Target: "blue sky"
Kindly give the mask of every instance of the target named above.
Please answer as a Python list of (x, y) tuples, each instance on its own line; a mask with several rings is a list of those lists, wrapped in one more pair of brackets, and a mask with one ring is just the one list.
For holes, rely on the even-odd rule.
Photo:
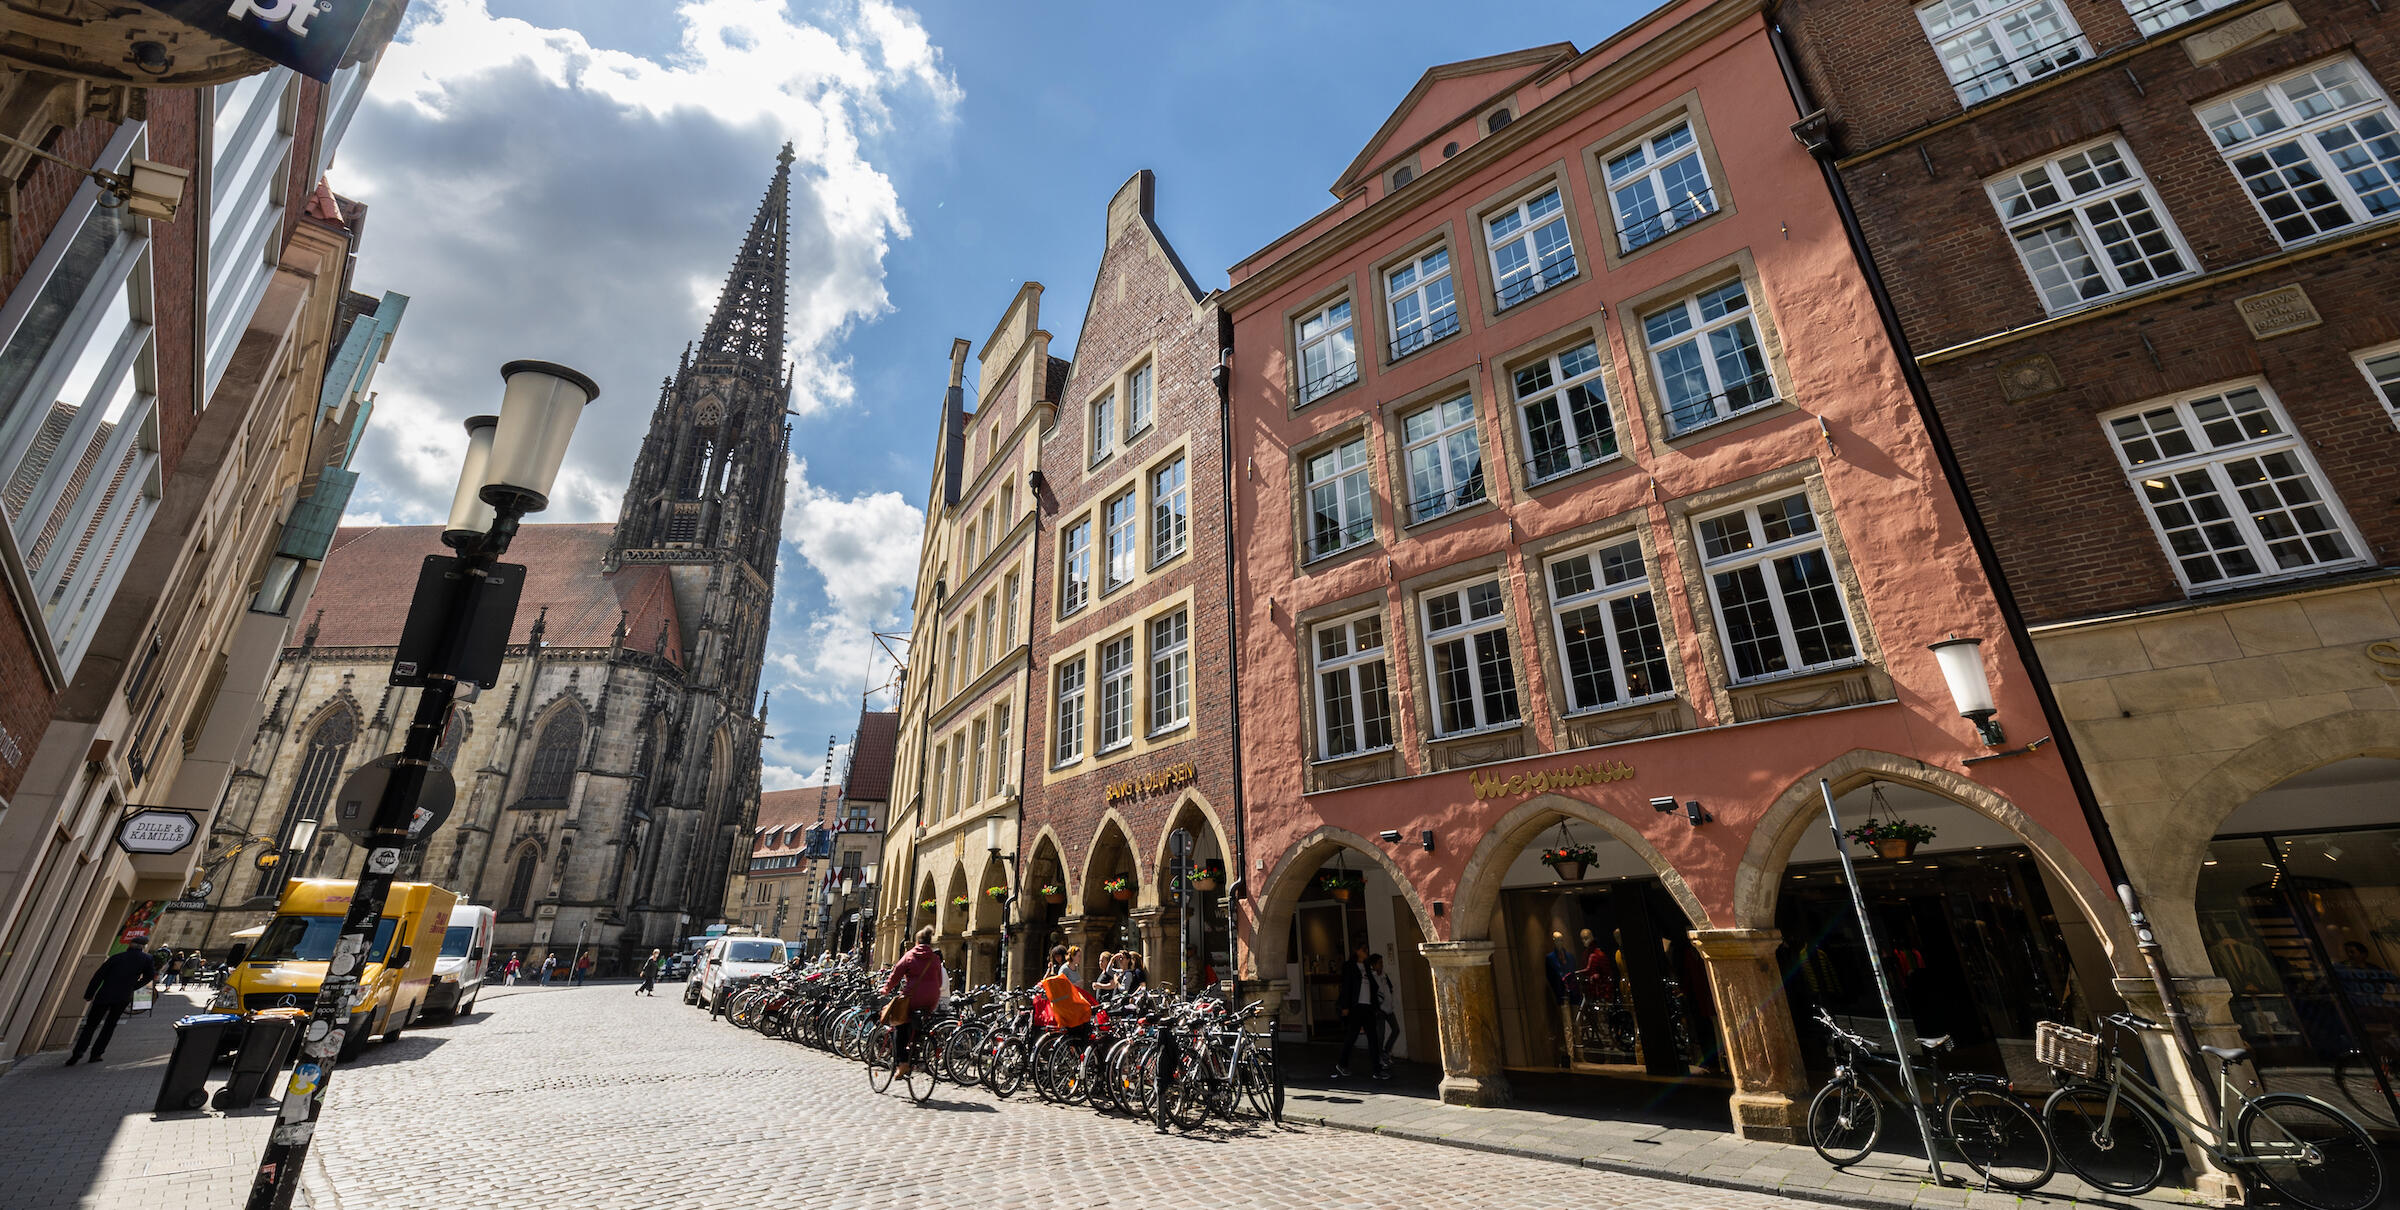
[(605, 392), (579, 433), (549, 521), (610, 520), (660, 380), (701, 325), (787, 137), (797, 142), (791, 356), (800, 368), (792, 484), (765, 685), (774, 695), (766, 787), (813, 781), (829, 734), (847, 744), (864, 689), (889, 677), (867, 633), (904, 629), (950, 339), (983, 341), (1021, 280), (1040, 280), (1055, 352), (1071, 356), (1111, 193), (1137, 168), (1157, 172), (1159, 222), (1205, 288), (1224, 285), (1226, 267), (1331, 203), (1327, 187), (1428, 65), (1563, 40), (1587, 48), (1648, 8), (1639, 3), (1230, 3), (1217, 5), (924, 3), (909, 7), (867, 0), (416, 0), (331, 173), (336, 189), (370, 203), (358, 288), (409, 293), (412, 307), (383, 375), (377, 428), (362, 452), (352, 523), (428, 523), (444, 512), (462, 441), (456, 421), (497, 401), (497, 365), (516, 356), (550, 357), (592, 372)]

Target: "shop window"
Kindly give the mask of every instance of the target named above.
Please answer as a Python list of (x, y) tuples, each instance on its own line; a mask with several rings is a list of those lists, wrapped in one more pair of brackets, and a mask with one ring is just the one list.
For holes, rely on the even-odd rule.
[(1639, 541), (1625, 540), (1550, 561), (1548, 571), (1555, 626), (1571, 711), (1599, 710), (1667, 694), (1674, 685)]
[(1307, 558), (1312, 561), (1370, 541), (1374, 538), (1373, 498), (1365, 438), (1359, 437), (1309, 457), (1304, 464), (1304, 485), (1309, 510)]
[(1358, 375), (1352, 308), (1350, 301), (1346, 298), (1332, 302), (1300, 320), (1297, 326), (1298, 362), (1300, 369), (1299, 402), (1304, 405), (1355, 382)]
[(1425, 521), (1486, 499), (1476, 418), (1471, 396), (1462, 396), (1415, 412), (1402, 421), (1404, 453), (1410, 484), (1410, 523)]
[(2091, 58), (2092, 48), (2060, 0), (1935, 0), (1918, 8), (1917, 14), (1962, 104), (1969, 106)]
[(1665, 409), (1669, 434), (1679, 435), (1775, 402), (1778, 394), (1760, 345), (1748, 284), (1738, 279), (1696, 293), (1643, 317), (1643, 331)]
[(1491, 263), (1497, 307), (1506, 309), (1573, 279), (1579, 272), (1560, 190), (1555, 185), (1485, 220), (1486, 242)]
[(1099, 653), (1099, 690), (1096, 753), (1104, 755), (1131, 744), (1134, 731), (1134, 637), (1129, 634), (1101, 645)]
[(1393, 742), (1383, 618), (1377, 611), (1316, 626), (1314, 636), (1318, 758), (1332, 760), (1390, 748)]
[(2016, 170), (1986, 185), (2023, 265), (2050, 313), (2060, 313), (2190, 273), (2194, 263), (2175, 227), (2157, 203), (2153, 189), (2121, 140), (2110, 139)]
[(1054, 764), (1062, 766), (1080, 760), (1083, 754), (1084, 714), (1087, 669), (1084, 658), (1079, 656), (1060, 665), (1055, 673)]
[(1191, 684), (1189, 611), (1179, 610), (1149, 623), (1150, 660), (1149, 709), (1150, 732), (1155, 735), (1181, 726), (1189, 721)]
[(1699, 520), (1696, 528), (1723, 645), (1737, 683), (1842, 666), (1858, 660), (1858, 649), (1820, 526), (1804, 493), (1795, 493)]
[(1496, 579), (1427, 595), (1421, 602), (1436, 734), (1444, 737), (1515, 724), (1520, 714), (1502, 584)]
[(1153, 471), (1150, 476), (1151, 522), (1151, 565), (1155, 566), (1183, 553), (1188, 543), (1189, 517), (1188, 462), (1179, 456), (1166, 465)]
[(1717, 211), (1719, 207), (1689, 119), (1683, 119), (1608, 158), (1605, 165), (1611, 205), (1621, 250), (1627, 254)]
[(2294, 73), (2255, 89), (2200, 108), (2197, 115), (2281, 244), (2289, 245), (2400, 213), (2400, 129), (2389, 101), (2354, 60), (2343, 58)]
[(2324, 489), (2322, 476), (2266, 386), (2256, 382), (2152, 402), (2103, 418), (2130, 483), (2148, 512), (2159, 539), (2186, 590), (2212, 589), (2359, 563), (2362, 546), (2340, 506)]
[(1588, 342), (1518, 369), (1510, 376), (1523, 431), (1529, 481), (1539, 482), (1618, 456), (1618, 445), (1601, 371), (1602, 364), (1595, 342)]
[(1437, 247), (1385, 274), (1387, 308), (1392, 331), (1391, 356), (1396, 360), (1459, 331), (1449, 253), (1446, 247)]

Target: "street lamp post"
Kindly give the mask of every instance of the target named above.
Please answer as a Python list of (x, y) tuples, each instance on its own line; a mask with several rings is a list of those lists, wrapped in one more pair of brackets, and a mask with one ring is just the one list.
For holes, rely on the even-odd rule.
[[(497, 564), (526, 514), (543, 510), (583, 408), (599, 393), (596, 384), (578, 371), (543, 361), (513, 361), (503, 366), (504, 394), (499, 417), (481, 416), (468, 420), (469, 446), (442, 541), (458, 552), (446, 595), (411, 608), (438, 607), (432, 662), (420, 668), (394, 670), (423, 674), (423, 684), (402, 753), (380, 796), (364, 845), (365, 861), (300, 1045), (299, 1055), (247, 1201), (248, 1210), (289, 1210), (330, 1080), (349, 1031), (367, 1024), (353, 1021), (364, 965), (384, 959), (367, 951), (409, 838), (409, 827), (454, 699), (475, 694), (475, 681), (461, 682), (468, 633), (497, 625), (504, 639), (513, 619), (515, 588), (500, 577), (515, 574)], [(511, 617), (481, 617), (477, 612), (488, 598), (506, 602)], [(410, 948), (396, 936), (392, 958), (405, 963)]]
[(1011, 923), (1018, 898), (1015, 871), (1017, 856), (1013, 849), (1004, 853), (999, 842), (1003, 833), (1002, 820), (996, 815), (986, 819), (986, 831), (989, 860), (1003, 862), (1003, 887), (1007, 893), (1001, 898), (1002, 912), (996, 973), (998, 985), (1004, 989), (1009, 986), (1009, 971), (1012, 941)]

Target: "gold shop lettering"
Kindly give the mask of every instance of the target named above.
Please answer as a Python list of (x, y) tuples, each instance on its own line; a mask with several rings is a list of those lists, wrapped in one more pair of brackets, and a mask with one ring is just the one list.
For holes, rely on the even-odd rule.
[(1472, 792), (1480, 800), (1546, 792), (1568, 788), (1628, 780), (1634, 777), (1633, 768), (1619, 761), (1605, 761), (1595, 764), (1579, 764), (1528, 773), (1513, 774), (1504, 778), (1496, 774), (1469, 774)]
[(1107, 789), (1108, 802), (1114, 803), (1135, 798), (1142, 795), (1191, 783), (1196, 780), (1197, 772), (1195, 763), (1184, 762), (1140, 777), (1112, 784)]
[(2387, 682), (2400, 684), (2400, 641), (2386, 640), (2369, 643), (2364, 650), (2367, 657), (2378, 666), (2376, 670), (2379, 677)]

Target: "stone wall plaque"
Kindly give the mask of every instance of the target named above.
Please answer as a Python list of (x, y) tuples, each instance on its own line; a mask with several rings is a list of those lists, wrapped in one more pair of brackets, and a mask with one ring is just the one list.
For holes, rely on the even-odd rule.
[(2254, 338), (2261, 340), (2318, 326), (2323, 321), (2302, 287), (2296, 283), (2237, 299), (2235, 305)]
[(2304, 27), (2304, 23), (2289, 3), (2277, 3), (2219, 25), (2193, 34), (2182, 41), (2184, 47), (2194, 66), (2202, 66), (2242, 49)]
[(2000, 377), (2005, 399), (2009, 402), (2021, 402), (2040, 397), (2063, 389), (2063, 381), (2053, 360), (2046, 354), (2037, 353), (2006, 363), (2000, 367)]

